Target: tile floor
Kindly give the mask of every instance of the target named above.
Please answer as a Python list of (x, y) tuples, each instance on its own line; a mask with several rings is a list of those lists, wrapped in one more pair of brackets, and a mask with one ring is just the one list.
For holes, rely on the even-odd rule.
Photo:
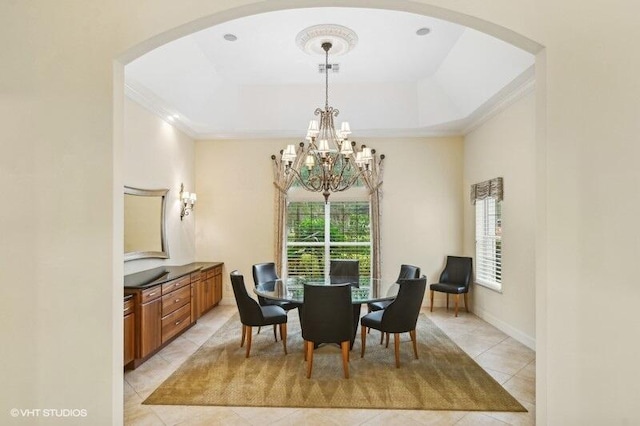
[(431, 314), (427, 309), (423, 310), (441, 329), (527, 408), (529, 413), (478, 412), (358, 409), (320, 409), (229, 407), (158, 406), (141, 405), (142, 401), (158, 386), (222, 325), (236, 312), (236, 306), (218, 306), (200, 319), (196, 325), (135, 370), (126, 372), (124, 378), (124, 425), (339, 425), (404, 425), (535, 425), (535, 352), (495, 328), (472, 314), (462, 313), (455, 319), (452, 310), (436, 309)]

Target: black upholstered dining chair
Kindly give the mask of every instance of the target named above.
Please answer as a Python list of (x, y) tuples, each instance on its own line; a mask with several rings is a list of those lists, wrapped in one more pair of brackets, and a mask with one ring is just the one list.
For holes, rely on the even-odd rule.
[(356, 287), (359, 287), (359, 259), (330, 259), (330, 266), (329, 275), (331, 284), (339, 284), (350, 283)]
[(301, 321), (302, 335), (305, 345), (305, 359), (307, 363), (307, 378), (311, 378), (314, 348), (317, 344), (326, 343), (336, 343), (340, 345), (341, 349), (344, 374), (344, 378), (349, 378), (349, 363), (350, 342), (353, 335), (353, 313), (351, 297), (351, 285), (347, 284), (331, 285), (314, 285), (304, 284), (304, 303), (302, 308)]
[[(420, 277), (421, 271), (419, 267), (411, 265), (402, 264), (400, 270), (399, 275), (396, 281), (396, 285), (401, 279), (416, 279)], [(384, 309), (391, 304), (394, 300), (383, 300), (385, 301), (371, 302), (367, 304), (368, 308), (368, 312), (372, 312)], [(382, 332), (380, 338), (380, 343), (382, 345), (385, 334), (386, 333)], [(389, 337), (387, 333), (387, 347), (388, 345), (388, 339)]]
[(430, 311), (433, 312), (434, 291), (446, 293), (446, 308), (449, 309), (449, 294), (455, 294), (455, 317), (458, 317), (459, 295), (463, 293), (466, 312), (469, 312), (467, 295), (472, 277), (472, 258), (468, 257), (448, 256), (445, 267), (441, 274), (438, 282), (430, 285)]
[(399, 290), (395, 300), (385, 309), (372, 312), (361, 318), (361, 357), (364, 357), (366, 345), (367, 329), (372, 328), (385, 333), (394, 333), (395, 364), (398, 369), (400, 365), (399, 354), (399, 334), (409, 332), (411, 337), (415, 358), (418, 359), (416, 336), (416, 326), (422, 302), (426, 288), (426, 276), (416, 279), (405, 279), (399, 280)]
[(252, 327), (256, 326), (279, 325), (281, 337), (285, 354), (287, 354), (286, 342), (287, 336), (287, 314), (285, 310), (278, 306), (261, 306), (252, 298), (248, 294), (245, 285), (243, 276), (235, 269), (230, 275), (235, 298), (243, 327), (242, 331), (241, 348), (247, 339), (246, 356), (248, 358), (250, 353), (252, 338)]
[[(252, 272), (255, 288), (260, 285), (278, 280), (279, 278), (276, 271), (275, 263), (271, 262), (266, 262), (252, 265)], [(258, 301), (261, 306), (268, 306), (272, 305), (279, 306), (287, 311), (297, 308), (299, 305), (295, 303), (283, 301), (270, 300), (260, 296), (258, 296)], [(274, 337), (277, 342), (277, 330), (274, 324)], [(260, 327), (257, 332), (260, 333)]]
[[(415, 279), (420, 277), (421, 269), (417, 266), (402, 264), (400, 270), (396, 283), (403, 279)], [(381, 301), (368, 303), (368, 312), (378, 311), (386, 308), (393, 300), (387, 300), (385, 301)]]

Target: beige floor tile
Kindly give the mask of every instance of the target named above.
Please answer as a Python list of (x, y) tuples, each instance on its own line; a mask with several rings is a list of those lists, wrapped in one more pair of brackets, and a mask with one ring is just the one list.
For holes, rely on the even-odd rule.
[(504, 422), (510, 425), (525, 426), (535, 426), (535, 405), (520, 401), (523, 405), (529, 412), (524, 413), (502, 412), (496, 412), (484, 413), (488, 416), (495, 418)]
[(492, 378), (502, 385), (512, 378), (514, 376), (512, 375), (501, 372), (484, 367), (484, 369), (488, 374), (492, 376)]
[(531, 380), (535, 380), (536, 371), (535, 360), (533, 360), (528, 364), (516, 373), (516, 376), (522, 378)]
[(249, 421), (244, 419), (228, 407), (183, 406), (152, 406), (153, 410), (164, 423), (168, 425), (207, 424), (211, 425), (225, 424), (252, 425)]
[(507, 391), (521, 402), (527, 402), (535, 405), (535, 381), (514, 376), (502, 385)]
[(470, 357), (474, 358), (490, 349), (495, 346), (499, 342), (496, 342), (491, 339), (486, 339), (481, 336), (474, 334), (468, 333), (459, 335), (456, 339), (453, 339), (456, 344), (467, 353)]
[(137, 406), (126, 409), (124, 415), (124, 424), (128, 426), (155, 426), (166, 425), (149, 406), (139, 405), (135, 405)]
[(410, 426), (419, 425), (423, 424), (414, 419), (405, 412), (400, 410), (386, 410), (378, 415), (368, 420), (361, 423), (361, 425), (372, 426), (397, 426)]
[(417, 422), (422, 425), (445, 426), (456, 424), (466, 413), (465, 412), (449, 411), (435, 411), (414, 410), (406, 412), (406, 415)]
[[(310, 410), (300, 409), (268, 425), (272, 426), (296, 426), (300, 425), (311, 426), (334, 426), (343, 424), (326, 413), (321, 410)], [(352, 424), (359, 424), (357, 423), (349, 423)]]
[(166, 347), (159, 351), (157, 355), (176, 367), (180, 365), (199, 348), (199, 345), (181, 336), (180, 336)]
[(482, 413), (474, 412), (465, 415), (455, 426), (504, 426), (508, 424), (500, 420)]
[(297, 408), (285, 408), (279, 407), (275, 408), (257, 407), (233, 407), (232, 410), (237, 414), (254, 425), (263, 425), (278, 421), (298, 410)]
[(512, 375), (516, 374), (520, 370), (528, 364), (531, 360), (525, 357), (510, 356), (503, 354), (499, 354), (493, 353), (489, 350), (474, 358), (474, 359), (480, 366), (504, 373)]

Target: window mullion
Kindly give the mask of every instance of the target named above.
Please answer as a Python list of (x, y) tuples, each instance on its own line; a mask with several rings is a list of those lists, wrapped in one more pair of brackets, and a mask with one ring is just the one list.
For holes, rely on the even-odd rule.
[(330, 223), (331, 217), (330, 213), (331, 207), (331, 202), (326, 202), (324, 208), (324, 237), (324, 255), (325, 263), (324, 274), (325, 280), (329, 279), (330, 263), (330, 243), (331, 239), (330, 230), (331, 228)]

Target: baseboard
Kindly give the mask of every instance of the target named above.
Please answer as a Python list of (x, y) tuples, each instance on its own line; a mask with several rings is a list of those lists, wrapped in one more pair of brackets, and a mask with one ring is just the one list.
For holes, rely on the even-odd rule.
[(472, 311), (475, 315), (497, 328), (509, 336), (531, 349), (535, 351), (535, 338), (515, 328), (509, 324), (501, 320), (481, 309)]

